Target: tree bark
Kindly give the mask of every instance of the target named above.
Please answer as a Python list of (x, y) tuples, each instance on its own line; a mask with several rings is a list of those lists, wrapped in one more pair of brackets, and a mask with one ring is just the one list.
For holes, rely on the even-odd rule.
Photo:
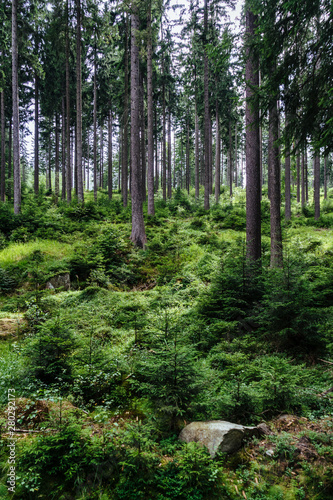
[(172, 174), (171, 170), (172, 164), (171, 157), (172, 153), (171, 136), (171, 117), (170, 108), (168, 111), (168, 172), (167, 191), (167, 195), (169, 199), (171, 198), (172, 194)]
[(216, 99), (216, 145), (215, 166), (215, 200), (217, 204), (219, 202), (220, 194), (220, 172), (221, 168), (220, 163), (220, 158), (221, 154), (220, 147), (221, 143), (220, 138), (219, 115), (218, 108), (218, 102)]
[(124, 79), (124, 103), (123, 126), (122, 155), (121, 187), (122, 196), (123, 202), (123, 206), (126, 207), (128, 202), (128, 128), (129, 106), (129, 32), (129, 22), (128, 15), (126, 15), (125, 34), (125, 51), (124, 72), (125, 70)]
[(4, 95), (4, 91), (2, 90), (0, 94), (1, 105), (1, 184), (0, 193), (1, 201), (5, 203), (5, 185), (6, 181), (5, 168), (6, 163), (5, 160), (5, 112)]
[(324, 199), (327, 199), (327, 156), (325, 156), (324, 161)]
[(137, 39), (137, 32), (139, 29), (139, 19), (136, 5), (133, 0), (132, 7), (131, 47), (131, 185), (132, 207), (132, 226), (131, 239), (135, 246), (142, 248), (145, 246), (146, 238), (143, 214), (142, 197), (142, 173), (140, 170), (140, 117), (139, 110), (140, 100), (139, 77), (139, 49)]
[(35, 195), (38, 195), (39, 189), (39, 82), (37, 74), (35, 74), (35, 126), (34, 149), (34, 191)]
[(153, 113), (153, 79), (152, 56), (152, 42), (151, 19), (151, 0), (149, 2), (147, 21), (148, 38), (147, 45), (147, 122), (148, 144), (148, 215), (155, 215), (154, 198), (154, 146), (153, 123), (154, 118)]
[[(94, 200), (96, 203), (97, 199), (97, 63), (96, 44), (96, 40), (95, 38), (94, 61), (94, 70), (93, 93), (93, 168)], [(96, 38), (96, 33), (95, 36)]]
[(199, 124), (197, 108), (197, 97), (195, 100), (195, 198), (198, 199), (199, 197), (199, 187), (200, 179), (199, 164), (200, 160), (199, 145)]
[(69, 22), (69, 0), (66, 0), (66, 64), (65, 62), (66, 70), (66, 141), (67, 145), (66, 166), (66, 171), (67, 177), (66, 181), (67, 197), (67, 202), (70, 203), (71, 202), (72, 180), (72, 176), (70, 156), (71, 145), (70, 144), (71, 140), (70, 139), (70, 86), (69, 63), (69, 30), (68, 26)]
[(113, 183), (112, 176), (112, 112), (111, 103), (108, 115), (108, 197), (110, 201), (112, 198), (112, 181)]
[[(204, 209), (208, 210), (210, 206), (209, 200), (210, 190), (210, 165), (209, 161), (210, 139), (210, 121), (209, 98), (209, 78), (208, 55), (205, 49), (204, 56), (204, 119), (205, 141), (205, 151), (204, 155), (205, 159), (205, 175), (204, 182), (205, 186), (204, 199)], [(207, 43), (208, 19), (208, 0), (204, 0), (204, 28), (205, 46)]]
[(296, 176), (297, 190), (297, 203), (300, 203), (300, 153), (301, 152), (297, 151), (296, 162), (296, 170), (297, 178)]
[(250, 46), (250, 42), (254, 39), (257, 18), (247, 7), (246, 16), (246, 31), (247, 37), (246, 60), (246, 156), (246, 221), (247, 259), (250, 262), (258, 262), (261, 258), (261, 208), (260, 204), (261, 196), (260, 173), (260, 154), (259, 131), (259, 104), (256, 90), (259, 84), (259, 63), (258, 56)]
[(59, 193), (59, 118), (58, 113), (56, 113), (55, 122), (55, 196), (56, 202), (58, 201)]
[(283, 263), (282, 248), (282, 237), (281, 226), (280, 205), (281, 199), (280, 170), (279, 149), (277, 144), (278, 138), (278, 116), (277, 103), (276, 101), (270, 106), (269, 113), (269, 147), (268, 151), (270, 176), (270, 223), (271, 247), (270, 266), (273, 268), (282, 267)]
[(314, 194), (315, 216), (315, 220), (319, 220), (320, 216), (320, 158), (319, 153), (316, 153), (314, 159)]
[(233, 167), (232, 142), (232, 132), (231, 121), (229, 121), (229, 150), (228, 148), (229, 156), (229, 184), (230, 198), (232, 198), (233, 194)]
[(65, 107), (65, 99), (63, 96), (62, 103), (62, 200), (66, 200), (66, 128)]
[(290, 221), (291, 217), (291, 175), (290, 158), (290, 154), (289, 149), (286, 150), (285, 165), (285, 219)]
[(77, 179), (77, 194), (79, 202), (83, 202), (84, 199), (82, 168), (82, 81), (81, 58), (81, 0), (76, 0), (77, 14), (77, 25), (76, 48), (76, 157)]
[(20, 212), (21, 204), (21, 179), (20, 156), (19, 120), (19, 101), (18, 78), (18, 31), (17, 20), (18, 0), (13, 0), (12, 3), (12, 94), (13, 116), (13, 169), (14, 191), (14, 213), (17, 214)]
[(302, 151), (301, 170), (301, 206), (303, 207), (305, 204), (305, 199), (306, 195), (305, 190), (305, 165), (304, 150)]
[(185, 172), (186, 188), (186, 189), (189, 194), (190, 184), (190, 143), (189, 145), (190, 139), (189, 115), (187, 111), (186, 126), (186, 174)]

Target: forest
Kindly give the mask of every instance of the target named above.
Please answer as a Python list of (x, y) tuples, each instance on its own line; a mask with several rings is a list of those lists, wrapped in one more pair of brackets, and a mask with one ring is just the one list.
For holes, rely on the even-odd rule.
[[(333, 496), (333, 197), (332, 172), (333, 133), (333, 4), (328, 0), (0, 0), (0, 499), (9, 500), (238, 500), (331, 500)], [(221, 442), (213, 451), (200, 437), (182, 439), (190, 424), (213, 425), (221, 420), (244, 434), (233, 450)]]

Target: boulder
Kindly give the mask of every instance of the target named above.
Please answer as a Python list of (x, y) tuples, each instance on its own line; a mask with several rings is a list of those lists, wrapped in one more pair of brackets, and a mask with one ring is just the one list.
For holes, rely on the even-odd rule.
[(49, 279), (49, 280), (46, 284), (46, 289), (53, 289), (62, 287), (65, 291), (70, 290), (71, 283), (70, 280), (70, 274), (68, 273), (64, 273), (55, 276)]
[(236, 452), (241, 446), (244, 438), (249, 438), (253, 436), (258, 436), (259, 433), (257, 427), (252, 427), (244, 426), (220, 420), (214, 420), (216, 421), (197, 422), (193, 422), (185, 427), (184, 428), (179, 435), (179, 439), (185, 442), (197, 442), (203, 444), (208, 450), (212, 458), (216, 455), (217, 451), (228, 453)]

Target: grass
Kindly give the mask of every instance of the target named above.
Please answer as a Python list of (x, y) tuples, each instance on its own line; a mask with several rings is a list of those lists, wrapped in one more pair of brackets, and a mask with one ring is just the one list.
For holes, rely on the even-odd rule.
[(32, 252), (39, 250), (45, 254), (46, 258), (55, 259), (61, 259), (70, 256), (73, 252), (73, 245), (52, 240), (45, 240), (35, 239), (37, 240), (25, 243), (12, 243), (7, 247), (0, 251), (0, 266), (6, 267), (27, 258)]

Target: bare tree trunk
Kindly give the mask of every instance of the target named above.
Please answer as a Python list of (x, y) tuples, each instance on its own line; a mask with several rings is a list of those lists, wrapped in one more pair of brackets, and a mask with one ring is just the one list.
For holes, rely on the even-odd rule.
[[(12, 116), (10, 116), (9, 127), (8, 149), (8, 179), (11, 179), (12, 177), (12, 129)], [(13, 190), (9, 189), (8, 196), (8, 200), (11, 201), (12, 195), (12, 191)]]
[(100, 158), (99, 183), (99, 187), (103, 189), (104, 165), (104, 133), (103, 135), (104, 129), (104, 121), (102, 117), (101, 121), (100, 134)]
[(186, 166), (185, 179), (186, 189), (189, 194), (190, 184), (190, 146), (189, 142), (190, 138), (189, 128), (189, 116), (187, 112), (186, 127)]
[(305, 199), (306, 195), (305, 190), (305, 165), (304, 150), (302, 151), (301, 168), (301, 206), (303, 207), (305, 204)]
[(238, 149), (238, 138), (237, 121), (235, 124), (235, 187), (238, 187), (238, 167), (237, 162), (238, 152), (237, 147)]
[(141, 160), (142, 182), (142, 195), (143, 201), (146, 201), (146, 147), (145, 124), (145, 120), (144, 97), (144, 83), (142, 71), (139, 70), (140, 92), (140, 154)]
[(82, 168), (82, 81), (81, 58), (81, 0), (76, 0), (77, 14), (77, 25), (76, 48), (76, 157), (77, 179), (77, 194), (79, 202), (83, 202), (84, 198)]
[(108, 115), (108, 197), (110, 201), (112, 198), (112, 181), (113, 183), (112, 176), (112, 112), (111, 103)]
[(285, 163), (285, 219), (290, 221), (291, 217), (291, 176), (290, 159), (290, 155), (289, 148), (286, 152)]
[(55, 122), (55, 194), (56, 202), (58, 202), (59, 192), (59, 118), (58, 113), (56, 113)]
[(319, 220), (320, 216), (320, 158), (319, 153), (316, 153), (314, 159), (314, 194), (315, 216), (315, 220)]
[[(162, 116), (163, 124), (163, 139), (162, 137), (163, 145), (162, 176), (162, 182), (163, 200), (166, 200), (166, 106), (165, 89), (165, 85), (163, 81), (162, 97), (163, 103), (163, 118)], [(162, 69), (162, 73), (164, 73), (164, 64), (163, 62)]]
[(67, 144), (66, 171), (67, 177), (66, 181), (67, 197), (67, 202), (70, 203), (71, 201), (72, 179), (71, 165), (70, 156), (70, 119), (70, 97), (69, 64), (69, 35), (68, 31), (69, 15), (69, 2), (70, 1), (66, 0), (66, 64), (65, 62), (66, 68), (66, 140)]
[(12, 3), (12, 93), (13, 115), (13, 157), (14, 203), (14, 214), (19, 214), (21, 207), (21, 179), (20, 156), (19, 120), (19, 102), (18, 79), (18, 35), (17, 18), (18, 0), (13, 0)]
[(37, 74), (35, 74), (35, 126), (34, 149), (34, 191), (35, 195), (38, 195), (39, 189), (39, 82)]
[[(93, 173), (94, 195), (94, 201), (97, 202), (97, 64), (96, 43), (96, 39), (95, 41), (94, 67), (93, 95)], [(96, 33), (95, 36), (96, 38)]]
[(1, 186), (0, 191), (1, 201), (5, 203), (5, 185), (6, 181), (5, 168), (6, 163), (5, 160), (5, 113), (4, 96), (4, 92), (3, 89), (0, 93), (1, 103)]
[(305, 145), (305, 179), (305, 188), (306, 198), (306, 202), (308, 202), (308, 169), (307, 152), (307, 146)]
[(324, 161), (324, 199), (327, 199), (327, 156), (325, 156)]
[(248, 261), (256, 262), (261, 259), (261, 208), (260, 204), (261, 196), (260, 171), (260, 153), (259, 130), (259, 106), (258, 97), (256, 91), (259, 85), (259, 63), (257, 55), (251, 50), (250, 43), (255, 38), (255, 30), (257, 21), (257, 17), (251, 12), (247, 5), (246, 18), (246, 31), (247, 37), (246, 60), (246, 99), (246, 187), (246, 228), (247, 250), (247, 257)]
[(200, 180), (199, 163), (200, 159), (199, 146), (199, 125), (197, 109), (197, 98), (195, 101), (195, 198), (198, 199), (199, 197), (199, 186)]
[(124, 93), (124, 103), (123, 126), (122, 155), (121, 188), (123, 202), (123, 206), (126, 207), (128, 202), (128, 128), (129, 106), (129, 23), (128, 14), (126, 15), (125, 36), (125, 58)]
[(63, 96), (62, 101), (62, 200), (66, 200), (66, 128), (65, 107), (65, 99)]
[(168, 111), (168, 180), (167, 195), (169, 199), (171, 198), (172, 194), (172, 175), (171, 168), (172, 164), (171, 159), (172, 154), (171, 135), (171, 117), (170, 108)]
[[(210, 204), (209, 205), (210, 186), (210, 166), (209, 162), (210, 136), (210, 122), (209, 99), (209, 78), (208, 55), (205, 49), (204, 56), (204, 119), (205, 141), (205, 184), (204, 207), (208, 211)], [(204, 29), (205, 43), (207, 43), (208, 19), (208, 0), (204, 0)]]
[(277, 144), (278, 138), (278, 116), (277, 103), (276, 101), (270, 106), (269, 113), (269, 148), (268, 153), (269, 157), (270, 185), (270, 204), (271, 246), (270, 266), (273, 268), (282, 267), (283, 263), (282, 248), (281, 215), (280, 214), (281, 190), (280, 185), (280, 172), (279, 149)]
[(296, 180), (297, 186), (297, 203), (300, 203), (300, 153), (298, 149), (296, 159), (296, 172), (297, 176)]
[(155, 215), (154, 198), (154, 137), (153, 122), (154, 118), (153, 113), (153, 85), (152, 50), (151, 12), (151, 0), (149, 2), (147, 21), (148, 38), (147, 43), (147, 120), (148, 142), (148, 215)]
[(229, 121), (229, 168), (229, 184), (230, 196), (232, 199), (233, 193), (233, 163), (232, 146), (233, 148), (232, 139), (232, 134), (231, 121)]
[(136, 246), (143, 248), (146, 242), (146, 238), (143, 214), (142, 195), (142, 173), (140, 170), (140, 116), (139, 112), (140, 100), (139, 77), (139, 49), (137, 41), (137, 32), (139, 28), (139, 20), (137, 8), (133, 0), (132, 5), (131, 49), (131, 185), (132, 207), (132, 226), (131, 239)]
[(217, 204), (219, 202), (220, 194), (220, 168), (221, 170), (220, 162), (220, 158), (221, 154), (220, 147), (221, 143), (220, 138), (219, 115), (218, 108), (218, 103), (216, 99), (216, 145), (215, 166), (215, 200)]

